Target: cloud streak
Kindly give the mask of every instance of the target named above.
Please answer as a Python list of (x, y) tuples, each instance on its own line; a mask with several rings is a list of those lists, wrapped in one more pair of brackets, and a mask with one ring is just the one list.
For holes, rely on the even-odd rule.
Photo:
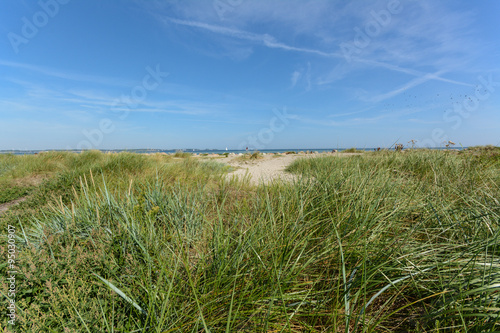
[(109, 85), (110, 86), (129, 86), (135, 84), (130, 81), (128, 82), (122, 79), (99, 76), (62, 72), (54, 69), (41, 66), (34, 65), (8, 61), (0, 59), (0, 66), (26, 70), (47, 76), (61, 79), (81, 82), (85, 82)]
[(379, 67), (388, 69), (393, 71), (411, 75), (419, 77), (425, 77), (429, 80), (436, 80), (444, 82), (449, 83), (471, 87), (474, 85), (462, 82), (444, 78), (443, 79), (440, 75), (446, 72), (444, 70), (433, 73), (435, 74), (423, 72), (416, 70), (408, 68), (404, 68), (399, 66), (377, 61), (359, 58), (357, 59), (355, 58), (354, 60), (364, 64)]
[(166, 22), (170, 22), (181, 25), (203, 29), (211, 32), (243, 40), (254, 42), (265, 46), (271, 48), (281, 49), (286, 51), (290, 51), (313, 54), (324, 57), (333, 58), (344, 58), (338, 53), (329, 53), (314, 49), (291, 46), (278, 41), (272, 36), (268, 34), (257, 34), (249, 32), (201, 22), (177, 19), (168, 17), (163, 19)]
[(396, 89), (386, 93), (371, 98), (370, 100), (373, 102), (380, 102), (386, 100), (402, 93), (412, 88), (422, 84), (426, 82), (435, 77), (438, 77), (440, 73), (441, 74), (442, 74), (442, 70), (432, 74), (426, 74), (414, 79), (410, 81), (406, 84)]
[(291, 86), (293, 89), (296, 85), (300, 77), (301, 77), (301, 73), (298, 71), (294, 71), (291, 76)]

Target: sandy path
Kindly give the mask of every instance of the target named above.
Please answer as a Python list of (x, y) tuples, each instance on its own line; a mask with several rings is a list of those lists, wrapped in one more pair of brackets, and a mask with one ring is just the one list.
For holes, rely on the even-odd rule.
[(355, 153), (340, 153), (323, 153), (321, 154), (298, 154), (282, 155), (276, 158), (274, 155), (270, 154), (265, 155), (262, 159), (241, 161), (237, 156), (226, 159), (220, 161), (237, 168), (237, 169), (227, 175), (228, 179), (235, 177), (243, 178), (247, 173), (250, 178), (250, 183), (256, 185), (260, 183), (268, 183), (277, 180), (291, 181), (298, 176), (285, 172), (286, 167), (291, 164), (295, 160), (301, 158), (313, 158), (323, 156), (343, 156), (358, 155)]
[(16, 199), (12, 201), (6, 203), (0, 204), (0, 214), (1, 214), (7, 211), (10, 207), (26, 200), (28, 198), (26, 197), (23, 197)]
[(236, 177), (243, 178), (247, 173), (250, 178), (250, 183), (256, 185), (262, 182), (267, 183), (279, 179), (287, 181), (293, 180), (297, 176), (284, 172), (286, 167), (300, 156), (294, 155), (287, 155), (279, 157), (274, 157), (266, 155), (263, 159), (246, 161), (242, 162), (235, 159), (227, 161), (230, 166), (237, 167), (236, 170), (228, 174), (228, 178)]

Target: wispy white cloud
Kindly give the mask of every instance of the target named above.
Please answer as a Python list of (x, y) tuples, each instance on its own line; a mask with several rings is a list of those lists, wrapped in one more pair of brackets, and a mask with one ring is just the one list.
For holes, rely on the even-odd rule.
[(442, 124), (442, 120), (427, 120), (415, 118), (411, 118), (411, 119), (406, 120), (413, 123), (421, 124), (432, 125)]
[(301, 73), (298, 71), (294, 71), (291, 76), (291, 86), (293, 89), (296, 85), (300, 77), (301, 77)]
[(203, 103), (198, 103), (188, 100), (170, 100), (168, 101), (149, 101), (141, 104), (140, 106), (131, 108), (124, 105), (120, 105), (113, 107), (113, 111), (120, 111), (136, 113), (136, 112), (165, 113), (189, 115), (193, 116), (202, 115), (214, 115), (220, 112), (221, 106), (220, 104)]
[(59, 89), (61, 90), (47, 88), (33, 83), (29, 83), (27, 89), (21, 96), (3, 97), (0, 102), (0, 110), (8, 110), (12, 114), (20, 111), (27, 112), (34, 112), (40, 114), (69, 116), (74, 118), (75, 115), (82, 119), (89, 121), (96, 117), (101, 117), (105, 113), (117, 114), (146, 112), (153, 113), (161, 113), (180, 114), (192, 116), (201, 115), (217, 115), (229, 107), (223, 103), (198, 102), (190, 99), (173, 99), (171, 98), (164, 100), (158, 97), (147, 99), (136, 105), (130, 106), (125, 102), (121, 101), (119, 94), (115, 95), (98, 90), (68, 89), (69, 90)]
[(386, 93), (371, 97), (370, 100), (373, 102), (380, 102), (400, 94), (412, 88), (422, 84), (428, 81), (434, 77), (439, 76), (443, 72), (439, 71), (435, 73), (423, 75), (410, 81), (404, 85), (398, 88)]
[(311, 80), (311, 64), (309, 61), (307, 64), (306, 81), (306, 91), (310, 91), (312, 87)]
[(366, 59), (358, 58), (354, 60), (370, 66), (371, 66), (389, 69), (389, 70), (406, 74), (419, 77), (425, 77), (429, 80), (436, 80), (459, 85), (468, 86), (474, 86), (471, 84), (462, 82), (441, 77), (440, 75), (445, 73), (445, 70), (441, 70), (433, 74), (431, 73), (427, 73), (417, 70), (409, 68), (406, 68), (388, 63)]
[(446, 79), (441, 77), (442, 74), (444, 74), (444, 71), (438, 71), (434, 73), (419, 74), (421, 75), (416, 78), (411, 80), (407, 83), (393, 90), (386, 93), (370, 97), (368, 100), (375, 103), (383, 101), (398, 95), (407, 91), (428, 81), (432, 80), (436, 80), (470, 87), (474, 87), (474, 85)]
[(220, 15), (216, 5), (222, 3), (217, 1), (180, 1), (174, 2), (156, 1), (140, 2), (140, 6), (146, 8), (153, 15), (163, 14), (188, 20), (213, 24), (221, 24), (244, 30), (254, 23), (264, 24), (269, 23), (286, 27), (286, 31), (294, 35), (301, 34), (316, 34), (326, 26), (330, 25), (338, 20), (345, 11), (335, 1), (325, 0), (306, 1), (302, 0), (288, 0), (286, 1), (230, 1), (224, 2), (224, 15)]
[(75, 73), (65, 72), (55, 69), (42, 66), (35, 65), (16, 62), (8, 61), (0, 59), (0, 66), (10, 67), (11, 68), (22, 69), (44, 75), (56, 78), (67, 80), (75, 81), (92, 83), (97, 84), (101, 84), (113, 86), (129, 86), (135, 83), (128, 81), (122, 78), (115, 78), (100, 76), (83, 74)]
[(292, 46), (279, 41), (274, 37), (268, 34), (259, 34), (221, 26), (194, 21), (183, 20), (165, 17), (164, 22), (170, 22), (181, 25), (203, 29), (214, 33), (248, 41), (255, 42), (270, 48), (275, 48), (284, 50), (318, 55), (323, 57), (336, 58), (340, 58), (343, 56), (338, 53), (330, 53), (315, 49)]
[(300, 70), (296, 70), (292, 73), (291, 78), (291, 85), (293, 89), (296, 86), (299, 81), (301, 82), (306, 92), (311, 90), (312, 86), (311, 71), (311, 63), (307, 61), (307, 64), (305, 68), (301, 68)]

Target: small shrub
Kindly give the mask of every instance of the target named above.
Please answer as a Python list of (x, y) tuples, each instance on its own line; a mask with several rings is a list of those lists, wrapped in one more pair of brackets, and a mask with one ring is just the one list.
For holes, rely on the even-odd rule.
[(250, 159), (257, 159), (262, 158), (262, 156), (260, 152), (258, 151), (253, 152), (250, 156)]
[(355, 148), (348, 148), (350, 149), (343, 150), (342, 153), (359, 153), (363, 151), (358, 150)]
[(178, 152), (177, 150), (173, 156), (179, 158), (187, 158), (191, 156), (191, 154), (186, 152), (184, 152), (180, 150), (178, 150)]

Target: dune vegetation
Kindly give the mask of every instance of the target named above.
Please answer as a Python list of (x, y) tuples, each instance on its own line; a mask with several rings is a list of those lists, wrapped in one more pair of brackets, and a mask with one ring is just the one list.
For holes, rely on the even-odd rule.
[[(227, 179), (228, 166), (211, 159), (184, 155), (105, 154), (94, 150), (80, 154), (56, 152), (27, 156), (0, 155), (0, 204), (21, 198), (26, 199), (0, 215), (2, 230), (15, 226), (17, 251), (16, 300), (17, 313), (16, 332), (31, 332), (488, 332), (500, 330), (500, 150), (494, 147), (476, 147), (465, 151), (408, 150), (403, 152), (383, 151), (343, 157), (323, 156), (296, 160), (286, 171), (300, 175), (294, 182), (277, 182), (255, 186), (244, 180)], [(5, 263), (7, 256), (6, 242), (2, 242), (1, 251)], [(8, 289), (7, 281), (2, 279), (2, 294)], [(3, 330), (9, 318), (3, 314), (1, 322)], [(7, 264), (2, 264), (2, 275), (7, 276)]]

